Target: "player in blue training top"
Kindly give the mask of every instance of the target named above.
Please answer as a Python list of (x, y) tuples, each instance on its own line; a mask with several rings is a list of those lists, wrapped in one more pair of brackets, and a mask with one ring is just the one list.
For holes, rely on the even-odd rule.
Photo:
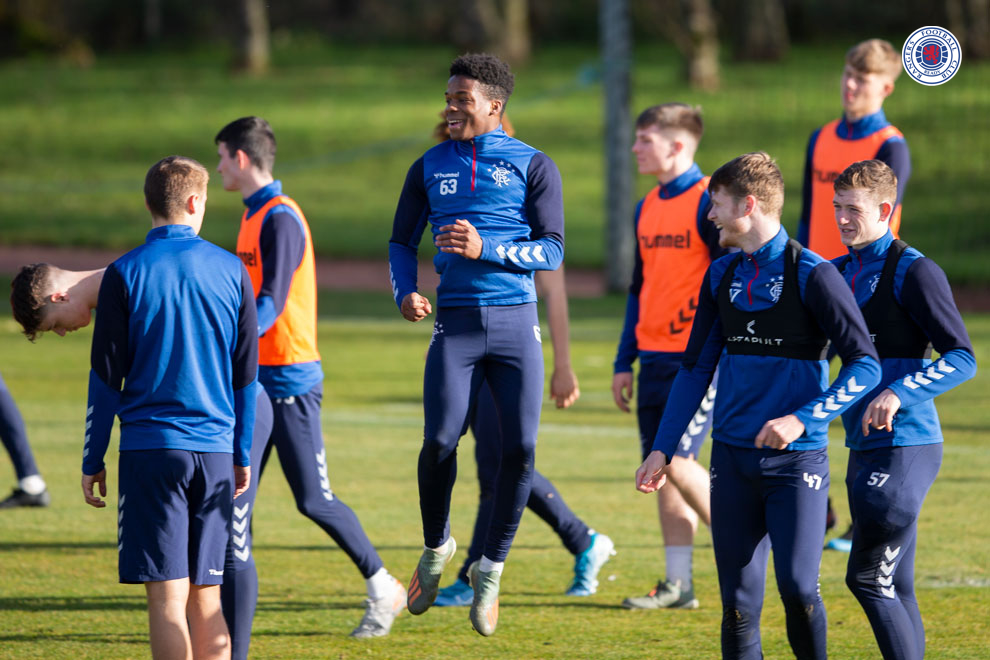
[[(314, 249), (310, 229), (303, 212), (293, 199), (282, 193), (282, 185), (272, 174), (276, 151), (275, 137), (269, 123), (260, 117), (244, 117), (230, 122), (215, 137), (224, 190), (240, 192), (245, 206), (237, 241), (237, 251), (250, 275), (258, 310), (259, 352), (259, 380), (273, 403), (274, 430), (266, 444), (258, 475), (259, 480), (274, 446), (299, 510), (317, 524), (341, 546), (365, 578), (367, 594), (365, 614), (350, 636), (362, 638), (385, 636), (405, 604), (405, 589), (390, 575), (355, 514), (331, 489), (320, 415), (324, 374), (317, 345), (317, 298)], [(229, 620), (236, 620), (234, 658), (247, 657), (258, 580), (253, 569), (237, 572), (245, 581), (241, 590), (224, 592), (224, 610)], [(250, 510), (235, 507), (234, 530), (250, 528)], [(250, 561), (250, 539), (241, 536), (242, 546), (234, 551), (234, 564)]]
[(151, 651), (154, 657), (229, 658), (230, 642), (219, 601), (234, 499), (248, 488), (251, 470), (249, 458), (257, 392), (257, 319), (248, 273), (235, 256), (198, 237), (206, 204), (208, 172), (193, 159), (171, 156), (155, 164), (147, 174), (144, 191), (153, 222), (145, 244), (123, 255), (105, 270), (100, 288), (94, 329), (81, 487), (87, 504), (105, 508), (106, 472), (103, 462), (115, 414), (120, 420), (118, 523), (119, 576), (122, 583), (145, 583), (148, 602)]
[[(249, 650), (251, 625), (258, 593), (258, 578), (252, 550), (252, 533), (247, 514), (253, 510), (263, 461), (273, 425), (271, 400), (260, 384), (257, 388), (255, 421), (249, 462), (255, 466), (248, 489), (239, 496), (233, 511), (233, 527), (227, 549), (221, 593), (223, 612), (231, 638), (231, 656), (236, 660), (246, 658)], [(36, 335), (50, 330), (60, 336), (90, 324), (92, 310), (97, 307), (99, 289), (105, 270), (79, 271), (66, 270), (47, 263), (38, 263), (22, 267), (13, 280), (13, 286), (18, 295), (14, 306), (15, 314), (27, 334)]]
[[(767, 559), (772, 545), (777, 583), (786, 614), (788, 639), (797, 658), (826, 658), (826, 617), (818, 586), (829, 480), (827, 424), (878, 383), (880, 369), (859, 309), (834, 266), (790, 239), (778, 221), (783, 200), (783, 179), (774, 161), (764, 152), (742, 155), (717, 169), (710, 181), (712, 208), (708, 218), (719, 228), (722, 247), (738, 247), (743, 252), (716, 259), (704, 277), (691, 336), (651, 452), (635, 474), (638, 490), (653, 493), (667, 479), (663, 469), (706, 391), (717, 365), (719, 369), (719, 386), (715, 402), (711, 467), (711, 509), (713, 542), (723, 607), (722, 652), (724, 658), (761, 658), (760, 621), (765, 588)], [(844, 366), (830, 386), (825, 349), (831, 339)]]
[(50, 503), (50, 498), (45, 481), (41, 476), (28, 441), (24, 420), (2, 376), (0, 376), (0, 440), (11, 459), (18, 482), (17, 486), (9, 496), (0, 502), (0, 510), (19, 507), (47, 507)]
[(457, 548), (449, 529), (449, 505), (456, 472), (456, 446), (467, 428), (470, 406), (482, 381), (487, 380), (495, 400), (501, 431), (500, 468), (494, 494), (494, 506), (482, 558), (471, 566), (470, 577), (474, 592), (470, 618), (478, 633), (491, 636), (497, 626), (499, 576), (530, 492), (544, 378), (542, 352), (533, 271), (557, 269), (562, 262), (564, 225), (560, 175), (554, 163), (541, 152), (505, 134), (499, 123), (515, 82), (508, 65), (490, 54), (461, 55), (451, 64), (444, 111), (452, 139), (430, 149), (410, 167), (398, 204), (388, 251), (394, 298), (406, 320), (420, 321), (432, 313), (432, 303), (417, 291), (417, 248), (428, 224), (438, 250), (433, 262), (441, 278), (437, 293), (438, 309), (424, 375), (424, 441), (417, 466), (425, 548), (409, 586), (408, 608), (414, 614), (424, 613), (435, 601), (442, 572)]
[[(897, 179), (890, 167), (877, 159), (853, 163), (834, 182), (834, 214), (843, 243), (849, 247), (848, 254), (834, 260), (861, 308), (881, 362), (882, 375), (878, 386), (842, 413), (850, 455), (846, 483), (853, 520), (852, 547), (845, 581), (866, 611), (884, 659), (916, 660), (924, 656), (925, 634), (914, 590), (914, 567), (918, 519), (923, 501), (941, 465), (943, 438), (933, 398), (973, 377), (977, 369), (973, 349), (943, 271), (931, 260), (893, 236), (888, 225), (897, 194)], [(932, 347), (941, 355), (937, 361), (930, 361)]]

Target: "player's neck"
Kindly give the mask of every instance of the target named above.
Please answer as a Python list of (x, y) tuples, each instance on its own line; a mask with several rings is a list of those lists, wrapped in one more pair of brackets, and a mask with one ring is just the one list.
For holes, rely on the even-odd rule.
[(669, 170), (658, 172), (656, 176), (659, 184), (665, 186), (673, 181), (682, 175), (690, 169), (694, 163), (693, 155), (688, 158), (677, 159)]
[(274, 182), (274, 178), (272, 174), (254, 169), (244, 173), (240, 185), (240, 191), (244, 200), (246, 200), (256, 193), (257, 191)]
[(82, 300), (93, 310), (96, 306), (100, 287), (105, 269), (96, 269), (98, 270), (80, 271), (75, 271), (73, 274), (76, 280), (68, 286), (70, 296), (77, 297)]

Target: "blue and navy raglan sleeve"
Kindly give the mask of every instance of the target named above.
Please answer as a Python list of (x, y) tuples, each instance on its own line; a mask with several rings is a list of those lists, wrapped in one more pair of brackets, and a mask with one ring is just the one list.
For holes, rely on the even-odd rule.
[(905, 274), (901, 289), (900, 302), (928, 337), (940, 357), (923, 370), (905, 374), (887, 387), (900, 398), (902, 407), (911, 406), (935, 397), (973, 377), (977, 368), (973, 348), (963, 321), (955, 304), (949, 284), (944, 273), (936, 263), (926, 258), (919, 258), (912, 263)]
[(257, 298), (258, 334), (262, 335), (267, 332), (283, 312), (294, 273), (302, 262), (306, 247), (306, 238), (300, 219), (289, 206), (281, 205), (272, 209), (263, 221), (259, 241), (262, 263), (262, 281)]
[(812, 173), (813, 167), (812, 163), (814, 151), (821, 129), (817, 129), (811, 135), (807, 146), (802, 191), (802, 209), (797, 228), (796, 241), (807, 248), (810, 235), (810, 223), (812, 196)]
[(389, 260), (390, 276), (395, 302), (400, 307), (405, 296), (417, 290), (418, 263), (417, 259), (418, 247), (429, 218), (429, 202), (424, 182), (424, 162), (421, 156), (409, 169), (397, 206), (393, 222), (393, 229), (389, 244)]
[(89, 376), (85, 440), (83, 452), (82, 470), (85, 475), (95, 475), (105, 468), (104, 457), (108, 446), (114, 418), (119, 407), (122, 387), (130, 366), (128, 296), (125, 283), (115, 265), (111, 264), (105, 271), (99, 291), (91, 350), (91, 368)]
[(895, 205), (901, 205), (907, 182), (911, 175), (911, 165), (909, 149), (906, 140), (901, 137), (893, 137), (883, 143), (877, 153), (876, 158), (889, 166), (897, 176), (897, 197)]
[(551, 159), (539, 151), (531, 158), (527, 174), (526, 216), (530, 229), (530, 240), (502, 243), (494, 239), (482, 237), (483, 244), (481, 260), (491, 262), (513, 271), (556, 270), (563, 261), (564, 229), (564, 218), (561, 177), (558, 169)]
[(663, 452), (669, 463), (684, 432), (705, 396), (719, 362), (725, 343), (712, 281), (712, 267), (710, 267), (704, 277), (699, 294), (699, 301), (689, 339), (680, 368), (674, 380), (652, 448)]
[[(633, 364), (638, 356), (638, 347), (635, 329), (638, 324), (640, 305), (640, 295), (643, 283), (643, 265), (642, 256), (637, 243), (634, 249), (634, 266), (627, 300), (625, 316), (616, 356), (613, 366), (614, 373), (631, 372)], [(644, 199), (637, 203), (634, 218), (634, 237), (638, 235), (638, 226)]]
[(241, 264), (241, 301), (238, 311), (238, 329), (237, 340), (232, 357), (232, 384), (234, 393), (235, 415), (234, 443), (233, 448), (235, 465), (249, 467), (259, 384), (257, 380), (258, 362), (258, 321), (251, 280), (246, 268)]
[(867, 394), (879, 383), (881, 371), (877, 355), (864, 320), (851, 290), (831, 262), (822, 262), (812, 267), (802, 287), (802, 299), (830, 340), (842, 362), (842, 368), (827, 390), (792, 413), (804, 424), (808, 433), (827, 426), (830, 421), (849, 408), (853, 403)]

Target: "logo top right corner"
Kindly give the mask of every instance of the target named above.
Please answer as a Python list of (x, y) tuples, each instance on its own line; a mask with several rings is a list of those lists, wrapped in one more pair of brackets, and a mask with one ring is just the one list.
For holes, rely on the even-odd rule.
[(910, 77), (919, 83), (928, 86), (936, 86), (946, 83), (958, 72), (962, 55), (959, 41), (951, 32), (939, 26), (926, 26), (913, 31), (904, 42), (901, 58), (904, 69)]

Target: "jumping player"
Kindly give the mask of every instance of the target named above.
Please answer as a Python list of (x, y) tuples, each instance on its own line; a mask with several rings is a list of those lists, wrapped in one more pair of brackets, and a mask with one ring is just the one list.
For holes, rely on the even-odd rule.
[[(468, 552), (455, 581), (439, 591), (434, 604), (438, 606), (466, 606), (471, 604), (473, 596), (468, 574), (471, 564), (481, 558), (492, 511), (493, 497), (499, 463), (498, 450), (500, 443), (498, 418), (490, 388), (485, 382), (480, 389), (470, 424), (475, 440), (475, 455), (480, 488), (478, 511)], [(565, 594), (573, 596), (589, 596), (597, 591), (597, 576), (602, 566), (615, 554), (614, 544), (610, 538), (591, 529), (569, 508), (554, 485), (534, 467), (532, 489), (526, 506), (548, 524), (575, 558), (573, 579)], [(550, 398), (554, 399), (558, 408), (567, 408), (580, 397), (578, 381), (571, 365), (569, 346), (569, 321), (564, 269), (562, 265), (555, 271), (535, 271), (534, 276), (538, 294), (545, 304), (553, 351), (554, 366), (550, 381)], [(441, 112), (442, 121), (434, 128), (434, 136), (441, 142), (450, 139), (449, 126)], [(507, 114), (502, 113), (501, 128), (511, 138), (515, 134)]]
[[(282, 184), (271, 175), (277, 146), (270, 124), (258, 117), (244, 117), (227, 124), (215, 138), (224, 190), (241, 192), (245, 206), (237, 242), (237, 252), (248, 269), (257, 303), (259, 326), (259, 378), (273, 404), (274, 430), (261, 463), (262, 471), (274, 446), (300, 512), (318, 524), (346, 552), (365, 578), (368, 596), (364, 618), (350, 636), (361, 638), (386, 636), (405, 603), (405, 588), (388, 572), (353, 511), (331, 489), (327, 471), (328, 461), (322, 436), (320, 414), (323, 374), (317, 343), (316, 277), (313, 244), (305, 216), (295, 201), (282, 193)], [(239, 626), (249, 630), (253, 611), (240, 613), (240, 602), (229, 602)], [(235, 525), (250, 525), (250, 512), (235, 511)]]
[(248, 274), (235, 256), (199, 238), (207, 194), (208, 172), (197, 161), (172, 155), (151, 167), (145, 180), (145, 197), (153, 222), (145, 244), (125, 254), (107, 268), (100, 287), (94, 331), (81, 485), (86, 503), (98, 508), (106, 507), (107, 477), (103, 461), (115, 415), (120, 419), (118, 523), (119, 581), (146, 584), (151, 648), (154, 657), (229, 658), (230, 642), (220, 605), (220, 587), (234, 499), (248, 488), (250, 476), (249, 456), (257, 393), (257, 320)]
[(433, 147), (410, 167), (397, 207), (388, 251), (394, 298), (404, 318), (415, 323), (432, 314), (432, 303), (417, 291), (417, 250), (423, 231), (429, 223), (438, 251), (433, 261), (441, 278), (437, 293), (438, 310), (424, 375), (424, 441), (417, 466), (425, 549), (410, 582), (408, 607), (413, 614), (422, 614), (435, 602), (442, 571), (457, 549), (449, 530), (449, 504), (456, 473), (456, 446), (467, 427), (471, 405), (483, 380), (490, 385), (497, 409), (502, 442), (493, 509), (482, 557), (471, 566), (470, 577), (474, 591), (470, 619), (479, 634), (492, 635), (497, 625), (499, 583), (503, 565), (530, 492), (544, 377), (533, 271), (558, 269), (563, 257), (563, 211), (560, 175), (554, 163), (544, 154), (505, 134), (499, 122), (515, 82), (507, 64), (489, 54), (472, 54), (453, 60), (447, 85), (445, 114), (452, 139)]
[[(659, 184), (636, 206), (635, 227), (638, 244), (622, 333), (614, 365), (612, 394), (618, 409), (628, 413), (633, 389), (633, 362), (640, 361), (637, 412), (643, 460), (650, 453), (671, 387), (686, 348), (701, 281), (712, 260), (724, 254), (716, 228), (706, 219), (710, 205), (707, 179), (693, 160), (704, 129), (700, 109), (680, 103), (667, 103), (645, 109), (637, 118), (634, 151), (640, 173), (655, 176)], [(658, 490), (658, 513), (664, 541), (666, 576), (646, 595), (624, 599), (623, 606), (632, 609), (697, 608), (692, 579), (693, 543), (699, 520), (710, 526), (709, 476), (696, 459), (711, 428), (710, 408), (715, 394), (714, 383), (671, 459), (666, 475), (675, 487)]]
[[(942, 460), (943, 438), (933, 398), (972, 377), (977, 369), (973, 349), (942, 269), (915, 249), (894, 238), (889, 226), (898, 188), (893, 170), (877, 159), (850, 164), (834, 182), (834, 215), (843, 243), (849, 247), (848, 254), (834, 260), (860, 306), (879, 355), (882, 373), (879, 385), (841, 414), (850, 451), (846, 482), (853, 519), (853, 535), (846, 582), (866, 612), (884, 659), (916, 660), (925, 656), (925, 633), (913, 587), (918, 518), (923, 501), (935, 478)], [(930, 358), (933, 347), (941, 357), (933, 363)]]
[[(720, 383), (715, 403), (711, 465), (712, 534), (723, 608), (722, 653), (725, 658), (762, 658), (759, 626), (765, 588), (767, 559), (772, 546), (777, 583), (786, 613), (788, 640), (797, 658), (826, 658), (826, 617), (818, 586), (828, 487), (827, 427), (830, 420), (851, 406), (878, 382), (880, 369), (861, 314), (834, 266), (788, 238), (779, 220), (783, 197), (783, 179), (774, 161), (765, 153), (750, 153), (728, 162), (713, 173), (709, 186), (713, 201), (709, 218), (719, 230), (722, 247), (738, 247), (743, 253), (727, 255), (713, 262), (705, 276), (689, 343), (651, 452), (635, 474), (638, 490), (652, 493), (666, 481), (665, 467), (718, 367)], [(828, 362), (823, 358), (830, 339), (844, 363), (835, 381), (828, 386)]]
[[(235, 660), (246, 658), (249, 650), (251, 626), (258, 596), (258, 578), (252, 550), (252, 531), (246, 517), (247, 511), (253, 511), (263, 462), (272, 428), (272, 403), (259, 383), (250, 457), (253, 466), (249, 489), (239, 496), (233, 511), (236, 524), (233, 528), (227, 548), (224, 569), (224, 580), (220, 590), (222, 608), (231, 638), (231, 655)], [(15, 316), (28, 336), (35, 337), (45, 331), (51, 331), (61, 336), (90, 324), (92, 311), (97, 305), (99, 289), (105, 269), (86, 271), (70, 271), (44, 262), (21, 267), (12, 284)]]
[(883, 111), (884, 100), (893, 92), (895, 81), (902, 69), (900, 55), (888, 41), (871, 39), (853, 46), (846, 54), (840, 87), (843, 116), (814, 131), (809, 139), (806, 155), (801, 216), (799, 220), (797, 239), (801, 244), (828, 259), (846, 255), (846, 250), (835, 227), (832, 206), (832, 182), (849, 165), (858, 161), (875, 158), (889, 164), (898, 178), (898, 191), (889, 226), (894, 236), (898, 235), (904, 191), (911, 172), (910, 154), (903, 134), (888, 122)]

